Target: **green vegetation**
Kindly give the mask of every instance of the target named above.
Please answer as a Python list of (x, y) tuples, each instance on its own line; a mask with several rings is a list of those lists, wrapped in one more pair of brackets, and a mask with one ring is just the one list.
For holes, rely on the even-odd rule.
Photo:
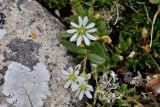
[[(65, 47), (70, 51), (77, 55), (77, 58), (83, 60), (79, 64), (81, 65), (80, 70), (80, 76), (86, 78), (86, 75), (91, 75), (91, 77), (86, 79), (86, 83), (94, 86), (94, 91), (92, 94), (93, 98), (89, 100), (86, 104), (87, 107), (93, 107), (124, 106), (151, 107), (156, 107), (160, 106), (160, 101), (159, 97), (160, 93), (156, 90), (160, 90), (160, 82), (159, 78), (160, 70), (159, 63), (160, 65), (160, 21), (159, 17), (160, 9), (160, 0), (152, 0), (148, 1), (136, 0), (38, 0), (42, 3), (46, 3), (44, 5), (66, 25), (67, 30), (61, 31), (59, 38), (61, 43)], [(78, 32), (85, 33), (85, 29), (82, 29), (72, 33), (68, 33), (67, 29), (76, 29), (76, 27), (70, 25), (70, 22), (74, 22), (79, 26), (79, 22), (78, 17), (81, 15), (83, 22), (86, 15), (88, 18), (88, 24), (93, 23), (96, 25), (92, 27), (98, 30), (92, 33), (96, 40), (90, 40), (91, 43), (88, 46), (86, 40), (82, 41), (80, 45), (76, 45), (76, 42), (71, 41), (70, 39), (76, 32), (80, 36)], [(155, 80), (157, 82), (154, 84)], [(75, 41), (77, 41), (78, 37)]]

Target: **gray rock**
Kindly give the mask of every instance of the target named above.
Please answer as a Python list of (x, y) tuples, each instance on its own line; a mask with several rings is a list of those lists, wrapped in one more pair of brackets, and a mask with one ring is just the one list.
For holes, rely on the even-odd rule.
[[(0, 57), (3, 57), (4, 59), (0, 59), (0, 65), (1, 67), (0, 72), (4, 77), (7, 67), (12, 61), (20, 63), (30, 68), (31, 70), (38, 62), (45, 64), (45, 65), (50, 72), (50, 80), (49, 84), (50, 84), (51, 95), (47, 100), (46, 98), (44, 107), (78, 107), (82, 106), (83, 107), (83, 104), (78, 103), (78, 102), (73, 95), (75, 94), (68, 91), (63, 88), (64, 82), (63, 84), (63, 79), (61, 76), (61, 71), (68, 66), (73, 65), (72, 61), (72, 57), (68, 55), (66, 55), (66, 50), (60, 44), (58, 40), (58, 37), (59, 31), (63, 29), (63, 25), (53, 16), (45, 9), (38, 3), (36, 1), (26, 2), (26, 0), (20, 0), (20, 2), (17, 2), (17, 0), (0, 0), (4, 3), (1, 3), (2, 6), (0, 8), (2, 13), (4, 13), (6, 17), (5, 19), (5, 23), (3, 27), (7, 32), (7, 34), (2, 38), (4, 39), (0, 39)], [(5, 95), (4, 97), (0, 99), (0, 102), (5, 102)], [(1, 84), (0, 89), (1, 91), (2, 89), (3, 84), (2, 86)], [(0, 91), (0, 96), (3, 96), (1, 92)]]

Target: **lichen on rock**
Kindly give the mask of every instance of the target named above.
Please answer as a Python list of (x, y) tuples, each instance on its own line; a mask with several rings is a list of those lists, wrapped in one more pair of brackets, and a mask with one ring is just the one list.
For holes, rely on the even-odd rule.
[(49, 86), (48, 81), (50, 80), (50, 76), (48, 71), (45, 66), (41, 63), (39, 63), (33, 67), (33, 68), (32, 72), (31, 69), (21, 64), (16, 62), (12, 62), (8, 67), (8, 70), (6, 71), (6, 75), (4, 76), (5, 82), (4, 84), (2, 93), (7, 96), (6, 100), (10, 103), (17, 107), (42, 107), (44, 103), (43, 100), (46, 99), (47, 96), (50, 95)]

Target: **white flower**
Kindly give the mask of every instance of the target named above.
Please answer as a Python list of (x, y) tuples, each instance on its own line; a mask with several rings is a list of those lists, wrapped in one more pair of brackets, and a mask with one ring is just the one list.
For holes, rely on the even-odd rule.
[(75, 40), (78, 47), (84, 39), (84, 43), (88, 46), (89, 46), (91, 42), (90, 40), (91, 40), (95, 41), (96, 39), (97, 38), (90, 33), (93, 33), (97, 31), (97, 30), (95, 27), (94, 29), (95, 23), (86, 24), (88, 23), (88, 17), (86, 16), (82, 19), (83, 18), (79, 16), (78, 18), (79, 24), (77, 24), (73, 22), (69, 23), (71, 24), (73, 29), (67, 30), (67, 32), (73, 34), (73, 35), (70, 39), (71, 42), (75, 42)]
[(128, 58), (133, 58), (134, 57), (136, 53), (133, 51), (129, 54)]
[(87, 85), (89, 84), (85, 81), (83, 81), (79, 83), (75, 88), (76, 92), (77, 90), (76, 96), (79, 96), (79, 100), (83, 100), (82, 99), (84, 96), (85, 95), (90, 99), (92, 99), (92, 96), (90, 92), (93, 91), (93, 87), (91, 85)]
[(74, 87), (77, 86), (77, 83), (85, 80), (85, 78), (77, 75), (79, 75), (79, 72), (80, 66), (76, 66), (74, 70), (71, 66), (67, 71), (64, 70), (62, 71), (63, 75), (62, 75), (65, 80), (66, 84), (65, 82), (64, 88), (66, 89), (70, 87), (71, 85), (72, 91), (74, 91)]

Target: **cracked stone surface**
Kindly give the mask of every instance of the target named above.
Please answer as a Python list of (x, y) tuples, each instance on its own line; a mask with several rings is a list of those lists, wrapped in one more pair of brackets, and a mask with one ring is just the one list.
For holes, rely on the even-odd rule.
[[(5, 72), (8, 68), (8, 66), (12, 61), (20, 63), (32, 69), (38, 62), (42, 62), (47, 68), (50, 72), (51, 79), (49, 83), (50, 85), (50, 89), (52, 94), (45, 101), (44, 107), (84, 107), (83, 103), (79, 102), (74, 96), (74, 94), (63, 88), (64, 82), (63, 84), (63, 79), (61, 76), (61, 71), (68, 66), (74, 65), (72, 62), (73, 58), (67, 54), (66, 50), (59, 44), (58, 37), (59, 31), (63, 29), (63, 25), (53, 16), (45, 9), (41, 5), (35, 1), (28, 2), (27, 0), (0, 0), (0, 12), (4, 13), (6, 17), (5, 19), (5, 23), (3, 26), (4, 29), (6, 29), (7, 33), (0, 41), (0, 89), (2, 91), (4, 81), (3, 77), (5, 74)], [(4, 96), (0, 90), (0, 106), (1, 107), (13, 107), (12, 105), (7, 103)]]

